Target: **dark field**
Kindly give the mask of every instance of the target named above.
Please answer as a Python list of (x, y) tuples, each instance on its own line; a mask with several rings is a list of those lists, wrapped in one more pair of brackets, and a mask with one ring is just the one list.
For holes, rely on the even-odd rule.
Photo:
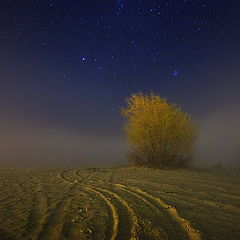
[(139, 239), (143, 240), (154, 239), (159, 240), (163, 239), (176, 240), (192, 239), (197, 240), (201, 239), (236, 240), (240, 239), (240, 178), (238, 172), (227, 173), (221, 170), (207, 171), (185, 170), (162, 170), (146, 168), (124, 167), (120, 168), (88, 168), (32, 170), (26, 169), (0, 169), (0, 240), (34, 239), (39, 240), (95, 239), (99, 240), (106, 239)]

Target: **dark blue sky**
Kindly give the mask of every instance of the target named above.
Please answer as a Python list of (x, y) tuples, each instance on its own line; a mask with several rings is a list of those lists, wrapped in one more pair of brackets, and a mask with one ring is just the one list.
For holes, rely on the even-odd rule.
[(11, 0), (0, 2), (0, 104), (2, 121), (11, 122), (15, 125), (20, 122), (40, 128), (59, 128), (70, 129), (80, 134), (103, 135), (119, 135), (122, 120), (119, 113), (119, 109), (124, 103), (124, 99), (132, 93), (141, 91), (147, 93), (153, 91), (164, 97), (183, 106), (185, 110), (192, 113), (195, 118), (206, 113), (211, 101), (217, 100), (224, 95), (231, 103), (238, 95), (239, 85), (240, 13), (239, 1), (174, 0), (170, 1), (134, 0), (87, 0), (83, 1), (69, 0), (48, 1), (40, 0), (26, 1)]

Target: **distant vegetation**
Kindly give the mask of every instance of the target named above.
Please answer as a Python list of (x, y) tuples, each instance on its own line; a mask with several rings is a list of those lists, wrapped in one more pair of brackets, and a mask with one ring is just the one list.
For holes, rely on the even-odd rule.
[(122, 114), (127, 120), (125, 123), (124, 128), (128, 141), (132, 147), (132, 149), (128, 154), (129, 161), (139, 165), (146, 165), (167, 167), (188, 166), (192, 159), (192, 151), (196, 136), (197, 136), (197, 128), (188, 114), (183, 112), (180, 107), (174, 104), (170, 104), (164, 99), (157, 95), (152, 94), (146, 95), (140, 94), (134, 94), (126, 99), (127, 107), (122, 109)]

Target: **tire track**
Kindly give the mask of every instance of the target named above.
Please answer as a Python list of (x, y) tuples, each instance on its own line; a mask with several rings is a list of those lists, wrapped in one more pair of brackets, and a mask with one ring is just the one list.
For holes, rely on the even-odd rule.
[(177, 223), (178, 223), (187, 235), (190, 240), (201, 240), (201, 236), (199, 232), (192, 227), (190, 222), (187, 220), (181, 217), (180, 216), (177, 211), (173, 206), (168, 205), (165, 203), (159, 198), (155, 197), (152, 195), (140, 189), (141, 188), (128, 187), (122, 184), (112, 184), (115, 186), (133, 195), (138, 198), (139, 198), (149, 207), (154, 211), (159, 213), (160, 215), (160, 211), (158, 207), (157, 207), (147, 199), (150, 199), (166, 211), (167, 211), (171, 218)]
[[(131, 226), (131, 230), (130, 231), (131, 235), (130, 239), (133, 240), (138, 239), (139, 220), (136, 214), (132, 208), (130, 207), (129, 203), (119, 196), (118, 194), (101, 187), (97, 187), (91, 185), (91, 187), (93, 187), (99, 191), (101, 191), (106, 193), (116, 198), (127, 210), (130, 217)], [(116, 184), (101, 180), (97, 180), (99, 181), (90, 181), (90, 183), (94, 185), (99, 184), (99, 185), (103, 184), (107, 184), (111, 186), (115, 186), (117, 188), (129, 193), (129, 194), (133, 195), (139, 199), (140, 199), (151, 209), (156, 213), (163, 218), (163, 216), (159, 209), (150, 202), (145, 198), (139, 195), (139, 194), (129, 190), (126, 186), (120, 184)], [(172, 232), (169, 230), (174, 230), (171, 224), (167, 224), (168, 226), (167, 225), (168, 232)], [(168, 239), (168, 237), (166, 233), (161, 231), (161, 234), (164, 239)], [(170, 233), (171, 237), (175, 237), (175, 235), (171, 234)], [(81, 177), (77, 174), (76, 175), (77, 177)]]
[(174, 221), (176, 221), (182, 228), (188, 236), (189, 239), (192, 240), (201, 240), (201, 236), (199, 232), (192, 227), (190, 222), (187, 220), (181, 217), (180, 216), (177, 211), (173, 206), (168, 205), (161, 200), (161, 199), (154, 196), (144, 191), (139, 188), (135, 188), (129, 187), (133, 190), (151, 200), (159, 205), (159, 206), (167, 211)]
[(113, 234), (111, 240), (115, 240), (119, 232), (118, 225), (121, 220), (118, 215), (117, 210), (113, 203), (107, 198), (106, 194), (112, 196), (126, 209), (131, 223), (131, 227), (130, 232), (132, 240), (138, 239), (138, 235), (139, 221), (137, 216), (134, 210), (130, 207), (129, 203), (116, 193), (109, 190), (105, 188), (98, 186), (97, 188), (96, 184), (106, 184), (114, 186), (128, 193), (133, 195), (137, 198), (142, 200), (145, 204), (155, 212), (161, 215), (161, 209), (168, 213), (168, 214), (173, 221), (178, 224), (185, 233), (190, 240), (201, 240), (201, 236), (199, 232), (192, 227), (190, 222), (180, 216), (175, 208), (165, 203), (160, 199), (144, 191), (139, 188), (132, 187), (128, 187), (122, 184), (111, 183), (104, 181), (91, 181), (92, 175), (93, 174), (89, 174), (87, 178), (80, 177), (79, 171), (75, 171), (74, 176), (83, 180), (79, 183), (87, 190), (94, 192), (106, 202), (112, 212), (112, 216), (114, 220)]
[(63, 227), (65, 215), (73, 197), (73, 193), (76, 187), (74, 184), (67, 192), (65, 192), (63, 199), (58, 203), (56, 207), (51, 213), (46, 220), (44, 226), (43, 224), (42, 229), (41, 231), (36, 239), (39, 240), (59, 240)]
[[(225, 209), (234, 211), (239, 212), (240, 212), (240, 209), (236, 206), (229, 204), (227, 204), (221, 201), (215, 202), (211, 200), (201, 198), (183, 195), (182, 193), (188, 193), (186, 190), (178, 186), (176, 186), (169, 184), (154, 182), (145, 181), (134, 179), (128, 179), (125, 181), (130, 182), (138, 182), (142, 184), (146, 184), (163, 186), (167, 188), (173, 188), (177, 191), (181, 192), (181, 197), (186, 199), (190, 199), (198, 201), (200, 201), (205, 204), (213, 207), (214, 206), (218, 208), (224, 206), (225, 208)], [(206, 196), (211, 196), (211, 195), (204, 193), (200, 191), (196, 191), (193, 193), (197, 193), (198, 195), (206, 198)], [(232, 195), (220, 194), (217, 196), (221, 196), (227, 198), (231, 198), (234, 196)], [(157, 191), (163, 193), (167, 193), (163, 191), (158, 189)], [(240, 200), (240, 198), (236, 196), (236, 200)], [(178, 195), (173, 192), (170, 193), (177, 195), (176, 196)]]
[[(159, 214), (162, 219), (162, 215), (158, 208), (155, 206), (145, 198), (144, 198), (137, 193), (132, 191), (131, 191), (123, 185), (121, 184), (114, 184), (116, 187), (132, 195), (138, 199), (139, 199), (147, 205), (145, 206), (148, 206), (159, 218)], [(163, 239), (168, 239), (168, 237), (166, 233), (165, 232), (161, 232), (163, 236), (162, 235)]]
[(66, 182), (73, 184), (74, 183), (63, 175), (69, 170), (67, 170), (60, 172), (58, 175), (58, 177)]
[(113, 240), (115, 240), (118, 233), (119, 217), (117, 211), (117, 209), (115, 207), (109, 200), (105, 195), (100, 192), (89, 186), (86, 186), (85, 184), (84, 188), (89, 191), (93, 192), (98, 195), (101, 199), (103, 199), (106, 204), (107, 204), (110, 209), (112, 214), (113, 224), (112, 234), (110, 239)]
[(80, 169), (75, 171), (73, 172), (75, 173), (73, 173), (75, 177), (80, 178), (80, 182), (79, 181), (78, 179), (78, 183), (84, 183), (87, 181), (91, 183), (92, 183), (96, 182), (90, 179), (94, 177), (95, 174), (96, 176), (96, 171), (92, 171), (88, 170), (87, 175), (84, 177), (78, 173), (81, 171), (84, 171)]
[(43, 228), (42, 232), (40, 233), (37, 239), (40, 240), (48, 240), (46, 239), (53, 240), (58, 240), (62, 231), (64, 218), (66, 210), (67, 210), (69, 205), (70, 205), (70, 200), (68, 200), (60, 202), (49, 217)]
[[(115, 207), (108, 199), (104, 194), (104, 193), (114, 197), (120, 204), (122, 206), (126, 209), (131, 225), (130, 232), (130, 236), (129, 240), (137, 240), (138, 238), (138, 226), (139, 228), (138, 218), (136, 214), (126, 200), (125, 200), (116, 193), (111, 191), (104, 188), (94, 186), (90, 185), (87, 185), (83, 182), (88, 181), (88, 183), (95, 185), (98, 183), (103, 183), (100, 181), (92, 181), (91, 179), (95, 174), (95, 172), (92, 172), (94, 173), (88, 175), (88, 177), (83, 179), (85, 181), (81, 181), (81, 182), (85, 188), (90, 188), (95, 191), (98, 191), (95, 193), (99, 194), (100, 197), (106, 200), (106, 199), (110, 202), (106, 204), (108, 204), (112, 211), (112, 213), (114, 212), (112, 208), (113, 207), (116, 209)], [(75, 171), (75, 176), (79, 178), (83, 178), (83, 177), (79, 175), (79, 171)], [(118, 215), (118, 226), (120, 221)], [(116, 235), (114, 239), (117, 237), (117, 233)]]
[(60, 176), (62, 179), (70, 184), (81, 185), (87, 192), (91, 192), (94, 193), (100, 197), (106, 204), (109, 208), (111, 212), (111, 216), (113, 221), (112, 224), (112, 228), (111, 240), (115, 240), (118, 233), (119, 217), (118, 213), (116, 208), (106, 196), (91, 186), (86, 184), (85, 183), (86, 180), (89, 179), (91, 174), (88, 174), (87, 178), (85, 178), (79, 175), (78, 172), (81, 170), (77, 170), (73, 172), (73, 175), (79, 179), (79, 178), (82, 180), (75, 180), (74, 182), (65, 177), (63, 174), (67, 172), (67, 170), (59, 174), (59, 178)]
[(121, 197), (116, 193), (109, 190), (97, 187), (94, 187), (100, 191), (104, 192), (112, 196), (116, 199), (117, 199), (120, 204), (126, 209), (129, 216), (130, 222), (131, 223), (130, 234), (131, 236), (129, 240), (137, 240), (138, 238), (138, 231), (139, 223), (138, 218), (135, 212), (132, 208), (128, 203), (128, 202)]
[[(154, 205), (151, 200), (145, 196), (142, 196), (140, 193), (136, 192), (134, 188), (128, 187), (122, 184), (111, 184), (113, 185), (117, 188), (128, 193), (141, 201), (148, 207), (155, 216), (157, 219), (157, 221), (161, 220), (161, 223), (156, 225), (161, 228), (160, 233), (159, 231), (157, 235), (151, 236), (155, 239), (174, 239), (179, 236), (179, 230), (183, 230), (183, 233), (185, 233), (185, 238), (189, 236), (186, 234), (182, 227), (183, 226), (179, 226), (179, 222), (172, 218), (166, 210), (162, 211), (161, 211), (159, 207), (156, 203)], [(172, 222), (170, 221), (174, 220), (174, 223), (174, 224), (170, 223)], [(181, 239), (185, 239), (181, 235)], [(175, 223), (176, 224), (175, 228), (174, 225)], [(161, 209), (163, 209), (162, 206)]]
[(47, 199), (44, 193), (40, 191), (38, 192), (37, 192), (33, 198), (34, 203), (35, 201), (35, 206), (30, 213), (29, 217), (28, 218), (27, 230), (23, 237), (25, 239), (29, 239), (33, 240), (37, 239), (37, 238), (41, 231), (43, 226), (43, 224), (45, 221), (47, 216), (46, 211), (47, 213)]
[[(222, 187), (215, 184), (216, 185), (212, 185), (207, 182), (203, 180), (196, 180), (192, 179), (191, 181), (191, 185), (187, 184), (184, 180), (183, 178), (175, 178), (177, 183), (178, 180), (180, 184), (181, 183), (184, 184), (185, 188), (194, 188), (192, 184), (196, 185), (199, 187), (203, 188), (204, 190), (207, 189), (211, 191), (212, 192), (217, 192), (218, 190), (218, 195), (222, 195), (223, 196), (227, 194), (230, 197), (236, 198), (240, 199), (240, 195), (238, 193), (234, 193), (234, 195), (229, 194), (228, 192), (229, 186)], [(137, 179), (130, 179), (128, 180), (135, 181), (148, 182), (153, 184), (157, 184), (166, 185), (177, 187), (183, 189), (185, 189), (182, 187), (181, 187), (175, 183), (170, 184), (157, 182), (151, 181), (144, 181)]]

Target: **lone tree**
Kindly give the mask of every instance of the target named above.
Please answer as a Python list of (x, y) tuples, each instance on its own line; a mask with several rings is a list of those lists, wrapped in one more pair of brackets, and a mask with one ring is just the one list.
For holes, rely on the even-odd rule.
[(141, 93), (133, 94), (128, 98), (126, 100), (127, 106), (121, 110), (122, 114), (127, 120), (124, 125), (124, 128), (128, 141), (132, 147), (132, 151), (128, 153), (129, 160), (135, 164), (144, 165), (153, 165), (174, 167), (179, 166), (186, 166), (192, 161), (192, 151), (194, 142), (197, 135), (197, 128), (188, 114), (183, 112), (177, 105), (168, 103), (165, 99), (153, 94), (148, 95), (144, 95)]

